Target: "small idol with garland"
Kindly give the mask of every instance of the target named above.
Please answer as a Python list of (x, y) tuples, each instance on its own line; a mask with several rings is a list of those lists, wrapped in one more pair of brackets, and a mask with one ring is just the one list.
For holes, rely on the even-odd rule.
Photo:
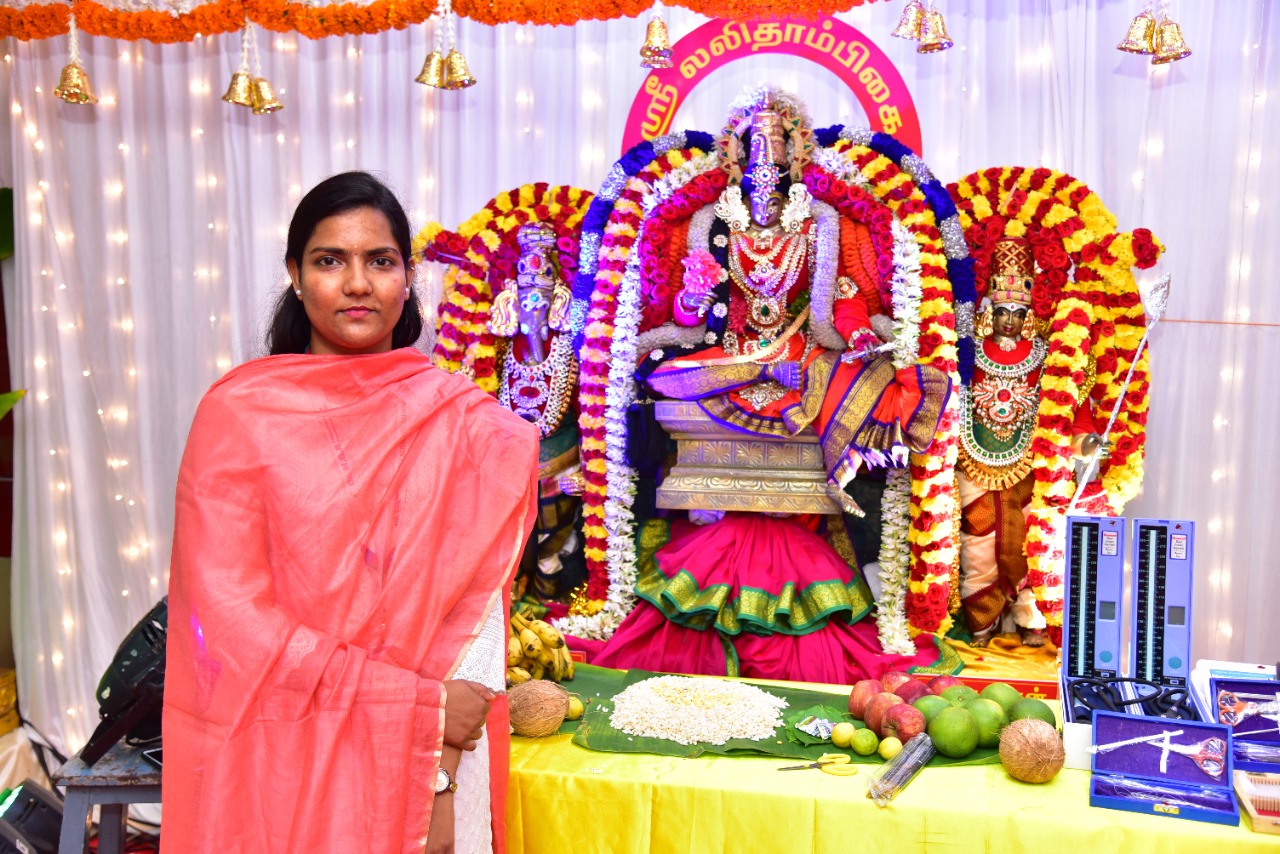
[[(1046, 619), (1037, 607), (1033, 591), (1026, 587), (1025, 514), (1033, 492), (1031, 448), (1041, 396), (1040, 378), (1049, 346), (1037, 333), (1035, 319), (1030, 313), (1035, 269), (1031, 246), (1025, 239), (1005, 238), (993, 246), (989, 295), (975, 328), (982, 345), (977, 349), (972, 384), (961, 388), (961, 426), (957, 476), (962, 513), (960, 538), (961, 600), (975, 646), (987, 646), (1004, 619), (1011, 619), (1026, 646), (1043, 646)], [(1082, 389), (1073, 424), (1073, 448), (1077, 456), (1089, 456), (1101, 445), (1089, 399), (1091, 382)]]
[(541, 437), (539, 467), (539, 515), (514, 593), (560, 610), (585, 579), (581, 530), (581, 495), (576, 399), (579, 370), (566, 325), (571, 295), (566, 283), (577, 247), (577, 226), (592, 196), (575, 188), (537, 184), (499, 195), (454, 233), (430, 225), (419, 237), (425, 259), (448, 263), (434, 361), (443, 368), (468, 376), (493, 393), (504, 406), (536, 426)]

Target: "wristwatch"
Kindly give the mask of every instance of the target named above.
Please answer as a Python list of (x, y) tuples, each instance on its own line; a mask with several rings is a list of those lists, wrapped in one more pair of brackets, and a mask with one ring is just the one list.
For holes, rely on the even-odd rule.
[(448, 771), (441, 766), (437, 772), (437, 778), (434, 793), (438, 795), (446, 792), (451, 793), (456, 792), (458, 786)]

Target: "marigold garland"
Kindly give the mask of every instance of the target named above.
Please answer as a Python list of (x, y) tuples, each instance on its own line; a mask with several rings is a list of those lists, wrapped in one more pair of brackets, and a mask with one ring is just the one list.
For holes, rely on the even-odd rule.
[[(196, 5), (189, 12), (174, 14), (167, 11), (119, 9), (90, 0), (78, 0), (74, 3), (29, 3), (18, 8), (0, 7), (0, 37), (11, 36), (22, 40), (43, 39), (68, 33), (68, 19), (74, 11), (78, 28), (89, 34), (130, 41), (145, 40), (160, 43), (192, 41), (199, 35), (211, 35), (239, 30), (247, 19), (273, 32), (295, 31), (313, 40), (329, 36), (373, 34), (421, 23), (433, 15), (438, 5), (430, 0), (375, 0), (369, 3), (337, 3), (321, 6), (282, 0), (217, 0)], [(452, 6), (458, 14), (484, 24), (514, 23), (546, 25), (571, 25), (582, 20), (602, 20), (639, 16), (653, 6), (649, 0), (579, 0), (567, 3), (542, 0), (461, 0)], [(741, 20), (777, 14), (771, 0), (674, 0), (677, 4), (710, 18), (722, 17)], [(840, 12), (877, 0), (810, 0), (787, 7), (790, 15), (811, 19)]]
[[(1025, 236), (1031, 242), (1039, 269), (1033, 289), (1033, 316), (1049, 332), (1049, 350), (1041, 375), (1042, 396), (1032, 443), (1034, 484), (1026, 538), (1028, 572), (1025, 584), (1033, 590), (1054, 642), (1060, 642), (1062, 609), (1063, 515), (1075, 489), (1071, 444), (1075, 410), (1087, 385), (1091, 360), (1096, 374), (1089, 395), (1103, 421), (1115, 405), (1146, 323), (1133, 270), (1154, 266), (1164, 248), (1147, 229), (1118, 233), (1116, 220), (1095, 193), (1073, 176), (1043, 168), (995, 167), (969, 175), (949, 189), (959, 209), (966, 236), (972, 247), (979, 281), (984, 281), (992, 244), (1002, 236)], [(1082, 513), (1118, 514), (1141, 486), (1149, 387), (1148, 357), (1143, 351), (1111, 435), (1113, 453), (1102, 469), (1100, 478), (1086, 487), (1080, 507)], [(1074, 265), (1074, 279), (1066, 276)]]
[(454, 231), (445, 230), (439, 223), (429, 223), (414, 238), (413, 251), (416, 258), (448, 265), (445, 275), (443, 296), (437, 315), (437, 340), (432, 354), (435, 365), (451, 372), (466, 374), (488, 393), (498, 392), (496, 340), (487, 328), (493, 297), (493, 287), (514, 276), (520, 250), (516, 238), (519, 227), (530, 222), (548, 223), (556, 230), (558, 255), (566, 281), (571, 281), (577, 270), (580, 225), (593, 197), (590, 192), (577, 187), (529, 184), (498, 195)]

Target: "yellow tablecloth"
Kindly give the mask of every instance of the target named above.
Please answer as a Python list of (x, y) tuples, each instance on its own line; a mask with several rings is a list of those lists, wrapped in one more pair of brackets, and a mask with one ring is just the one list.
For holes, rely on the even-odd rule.
[(776, 768), (792, 763), (774, 758), (705, 756), (694, 759), (594, 752), (572, 744), (568, 734), (541, 739), (514, 738), (507, 815), (510, 854), (616, 854), (642, 851), (705, 854), (874, 851), (1019, 852), (1227, 852), (1239, 854), (1280, 850), (1280, 837), (1256, 834), (1244, 826), (1232, 827), (1088, 806), (1088, 772), (1065, 770), (1045, 786), (1024, 785), (1009, 778), (1000, 765), (927, 768), (884, 810), (865, 797), (866, 779), (875, 766), (868, 766), (856, 777), (838, 778), (814, 770), (781, 772)]

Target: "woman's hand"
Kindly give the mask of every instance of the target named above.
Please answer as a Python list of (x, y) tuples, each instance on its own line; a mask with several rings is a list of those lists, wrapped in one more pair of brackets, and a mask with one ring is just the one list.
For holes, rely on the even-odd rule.
[(489, 689), (478, 683), (466, 680), (451, 680), (444, 683), (446, 693), (444, 735), (444, 743), (462, 750), (470, 751), (475, 749), (477, 740), (481, 737), (490, 702), (495, 696)]
[(431, 818), (425, 851), (429, 854), (454, 854), (455, 830), (454, 793), (446, 793), (434, 795)]

